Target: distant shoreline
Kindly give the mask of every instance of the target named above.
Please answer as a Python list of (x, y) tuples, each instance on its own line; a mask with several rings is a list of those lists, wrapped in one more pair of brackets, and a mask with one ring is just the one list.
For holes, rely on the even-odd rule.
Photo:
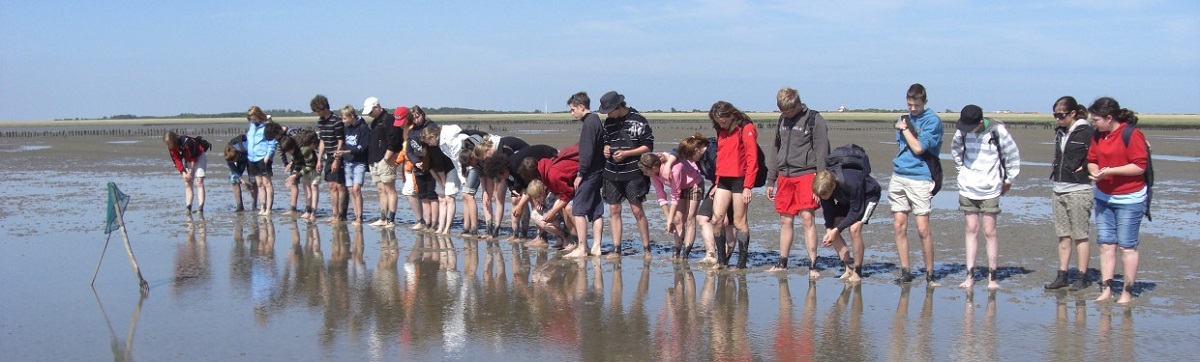
[[(145, 118), (141, 119), (97, 120), (62, 120), (0, 121), (0, 130), (23, 128), (64, 127), (141, 126), (145, 127), (189, 125), (197, 126), (241, 124), (246, 121), (241, 118)], [(574, 122), (569, 115), (562, 113), (529, 113), (527, 114), (461, 114), (431, 115), (429, 119), (452, 123), (498, 123), (507, 124), (528, 122), (539, 123), (567, 123)], [(1200, 114), (1139, 114), (1139, 126), (1146, 128), (1195, 129), (1200, 128)], [(902, 114), (895, 113), (843, 112), (821, 112), (825, 118), (832, 122), (891, 122)], [(998, 119), (1011, 124), (1049, 124), (1054, 121), (1049, 113), (985, 113), (986, 117)], [(685, 122), (708, 122), (707, 113), (692, 113), (643, 113), (650, 121)], [(753, 112), (748, 114), (753, 120), (764, 123), (776, 121), (778, 112)], [(282, 123), (296, 123), (315, 122), (315, 115), (302, 117), (279, 117), (275, 120)], [(957, 113), (938, 113), (944, 122), (951, 123), (957, 119)]]

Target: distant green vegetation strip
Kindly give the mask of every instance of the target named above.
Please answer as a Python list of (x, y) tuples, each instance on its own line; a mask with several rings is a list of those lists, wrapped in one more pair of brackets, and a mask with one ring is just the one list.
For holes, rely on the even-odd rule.
[[(75, 126), (143, 126), (176, 125), (239, 124), (246, 123), (245, 118), (240, 116), (221, 118), (150, 118), (126, 119), (89, 120), (25, 121), (0, 122), (0, 127), (52, 127)], [(535, 122), (544, 123), (568, 123), (576, 121), (565, 113), (507, 113), (505, 114), (452, 114), (430, 115), (430, 119), (441, 122), (458, 123), (495, 122), (504, 123)], [(1142, 114), (1139, 118), (1139, 125), (1146, 127), (1177, 128), (1200, 128), (1200, 115)], [(833, 122), (891, 122), (896, 120), (902, 113), (834, 112), (821, 112), (826, 119)], [(1050, 124), (1054, 122), (1050, 114), (1010, 113), (998, 114), (989, 112), (985, 116), (1013, 124)], [(655, 112), (644, 114), (653, 122), (709, 122), (706, 113), (661, 113)], [(298, 116), (274, 117), (276, 121), (287, 124), (315, 123), (316, 117), (312, 115)], [(766, 112), (757, 112), (747, 114), (757, 122), (774, 122), (778, 117), (778, 113)], [(957, 119), (957, 113), (938, 113), (944, 122), (951, 123)]]

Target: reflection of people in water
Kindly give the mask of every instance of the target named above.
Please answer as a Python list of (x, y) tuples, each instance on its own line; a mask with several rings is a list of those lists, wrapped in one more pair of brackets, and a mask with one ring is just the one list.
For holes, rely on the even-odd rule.
[(210, 280), (211, 272), (209, 263), (205, 221), (202, 219), (187, 225), (186, 240), (176, 245), (175, 264), (175, 273), (172, 285), (174, 297), (180, 297), (188, 290), (200, 286), (206, 286)]
[[(793, 315), (794, 305), (790, 291), (787, 274), (780, 274), (778, 278), (779, 289), (778, 294), (779, 301), (778, 306), (779, 315), (776, 322), (774, 341), (774, 356), (776, 360), (787, 361), (816, 360), (813, 348), (814, 344), (811, 325), (805, 326), (800, 324)], [(807, 322), (812, 323), (816, 297), (815, 288), (816, 283), (808, 283), (809, 287), (805, 299), (802, 314)]]
[(996, 341), (995, 319), (996, 315), (996, 294), (995, 290), (989, 291), (985, 312), (984, 322), (980, 331), (976, 331), (974, 325), (975, 318), (974, 313), (976, 306), (974, 302), (974, 293), (968, 290), (966, 294), (966, 301), (962, 329), (960, 333), (961, 339), (958, 345), (958, 356), (954, 359), (961, 360), (998, 360)]
[(685, 259), (681, 264), (681, 268), (675, 271), (673, 285), (667, 289), (664, 304), (655, 323), (656, 327), (653, 335), (656, 357), (662, 360), (675, 361), (698, 360), (703, 356), (692, 347), (703, 344), (699, 337), (706, 332), (702, 327), (695, 302), (696, 294), (694, 276)]
[[(1091, 330), (1087, 328), (1087, 305), (1085, 300), (1072, 297), (1064, 293), (1056, 294), (1056, 317), (1054, 329), (1050, 340), (1051, 344), (1049, 351), (1051, 356), (1066, 356), (1077, 355), (1078, 346), (1084, 346), (1091, 342), (1093, 337)], [(1072, 318), (1068, 309), (1068, 298), (1074, 299), (1074, 317)]]
[(754, 357), (750, 349), (748, 338), (747, 321), (749, 308), (748, 291), (745, 274), (732, 275), (725, 273), (711, 273), (708, 277), (715, 275), (715, 286), (711, 289), (712, 293), (711, 318), (711, 337), (710, 346), (712, 354), (714, 360), (750, 360)]

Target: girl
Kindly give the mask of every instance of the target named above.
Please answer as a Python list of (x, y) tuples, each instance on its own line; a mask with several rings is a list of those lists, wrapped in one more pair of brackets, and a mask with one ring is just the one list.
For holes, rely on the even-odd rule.
[[(696, 164), (703, 155), (708, 143), (707, 139), (697, 133), (681, 141), (677, 149), (671, 152), (644, 154), (639, 161), (639, 166), (644, 174), (648, 176), (656, 190), (660, 206), (664, 206), (668, 222), (668, 232), (675, 238), (675, 258), (689, 256), (695, 237), (695, 215), (703, 194), (701, 182), (701, 174)], [(669, 185), (671, 190), (669, 201), (664, 184)], [(672, 154), (677, 153), (678, 157)]]
[[(1089, 218), (1092, 212), (1094, 193), (1091, 182), (1088, 178), (1087, 155), (1094, 132), (1093, 128), (1089, 122), (1087, 109), (1070, 96), (1065, 96), (1058, 99), (1052, 106), (1053, 115), (1057, 123), (1055, 130), (1055, 156), (1052, 164), (1050, 177), (1053, 181), (1052, 198), (1053, 222), (1058, 241), (1057, 254), (1059, 260), (1056, 279), (1043, 287), (1052, 290), (1070, 286), (1072, 290), (1083, 290), (1088, 286), (1087, 273), (1089, 258), (1089, 245), (1088, 241), (1090, 225)], [(1077, 272), (1074, 281), (1069, 284), (1069, 265), (1072, 242), (1076, 250)]]
[[(1135, 126), (1138, 120), (1134, 112), (1120, 106), (1115, 99), (1108, 97), (1098, 98), (1088, 109), (1096, 131), (1087, 154), (1089, 178), (1095, 182), (1095, 205), (1097, 232), (1097, 241), (1101, 249), (1101, 294), (1095, 301), (1107, 300), (1112, 297), (1113, 280), (1116, 264), (1116, 251), (1120, 248), (1124, 269), (1123, 289), (1117, 303), (1125, 304), (1133, 301), (1132, 288), (1135, 284), (1139, 257), (1138, 253), (1140, 221), (1145, 213), (1148, 189), (1143, 175), (1147, 168), (1149, 160), (1148, 144), (1143, 133), (1138, 128), (1126, 129)], [(1129, 138), (1124, 137), (1124, 133), (1129, 133)]]
[[(754, 183), (754, 175), (758, 175), (757, 129), (747, 115), (726, 101), (718, 101), (710, 108), (709, 117), (718, 136), (715, 173), (717, 179), (713, 205), (714, 214), (712, 220), (714, 226), (723, 226), (728, 207), (732, 206), (732, 217), (739, 254), (737, 268), (745, 269), (748, 258), (749, 230), (746, 215), (747, 208), (752, 198), (751, 189)], [(716, 243), (719, 263), (723, 265), (728, 263), (728, 255), (723, 252), (724, 237), (717, 236)]]
[(180, 174), (185, 186), (185, 206), (188, 213), (192, 213), (192, 200), (195, 189), (196, 199), (199, 204), (198, 212), (203, 213), (205, 198), (205, 192), (203, 181), (207, 164), (205, 154), (208, 149), (208, 143), (201, 138), (188, 136), (181, 136), (171, 131), (164, 133), (163, 142), (167, 147), (176, 169)]
[(251, 106), (248, 111), (247, 119), (249, 123), (246, 134), (250, 176), (255, 178), (258, 188), (259, 199), (263, 203), (258, 215), (269, 216), (273, 205), (273, 186), (271, 182), (272, 171), (271, 169), (272, 157), (277, 146), (277, 139), (282, 133), (282, 127), (268, 119), (267, 115), (257, 106)]

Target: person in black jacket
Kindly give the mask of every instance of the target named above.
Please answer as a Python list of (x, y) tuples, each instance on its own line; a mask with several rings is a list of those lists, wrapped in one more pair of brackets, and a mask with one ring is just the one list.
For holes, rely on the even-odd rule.
[[(1053, 222), (1058, 239), (1058, 253), (1059, 265), (1056, 278), (1053, 282), (1045, 285), (1044, 289), (1059, 289), (1069, 286), (1073, 290), (1085, 289), (1088, 285), (1086, 274), (1089, 260), (1089, 243), (1090, 217), (1093, 206), (1093, 187), (1088, 177), (1087, 156), (1095, 130), (1088, 121), (1089, 116), (1086, 108), (1070, 96), (1059, 97), (1053, 106), (1053, 115), (1057, 122), (1055, 142), (1055, 156), (1052, 164), (1050, 178), (1053, 182), (1052, 202)], [(1074, 241), (1077, 257), (1077, 273), (1074, 282), (1070, 283), (1068, 271), (1072, 241)]]
[[(864, 256), (864, 244), (861, 231), (863, 225), (867, 224), (881, 196), (881, 186), (867, 171), (854, 168), (845, 167), (836, 173), (830, 170), (819, 171), (814, 178), (812, 188), (814, 195), (821, 199), (821, 208), (825, 222), (826, 233), (823, 239), (823, 244), (834, 249), (845, 266), (846, 271), (838, 278), (853, 282), (861, 281), (861, 268)], [(846, 244), (840, 232), (849, 229), (855, 259), (850, 259)]]
[(397, 165), (396, 160), (397, 153), (401, 152), (404, 141), (402, 131), (394, 125), (396, 118), (380, 105), (378, 98), (369, 96), (364, 102), (363, 114), (372, 117), (372, 121), (369, 125), (371, 129), (367, 160), (369, 166), (372, 179), (378, 191), (380, 216), (377, 220), (368, 225), (387, 228), (394, 227), (398, 196), (396, 190)]
[[(579, 141), (579, 166), (574, 183), (576, 192), (572, 200), (572, 216), (578, 236), (577, 247), (564, 257), (601, 256), (600, 244), (603, 225), (603, 204), (601, 198), (601, 190), (603, 182), (604, 158), (602, 139), (603, 135), (603, 124), (599, 117), (590, 110), (590, 99), (586, 92), (576, 92), (566, 102), (573, 118), (582, 121), (583, 125)], [(587, 243), (588, 223), (592, 223), (592, 244)]]

